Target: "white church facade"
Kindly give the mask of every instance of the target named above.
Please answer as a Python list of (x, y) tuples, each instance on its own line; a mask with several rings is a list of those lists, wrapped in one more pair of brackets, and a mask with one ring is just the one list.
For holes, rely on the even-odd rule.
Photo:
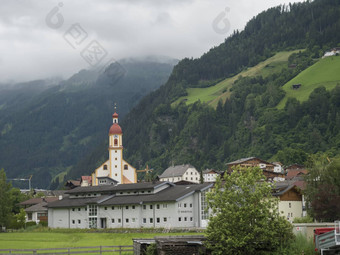
[(136, 169), (123, 159), (123, 133), (121, 128), (118, 123), (118, 115), (116, 112), (112, 115), (113, 123), (109, 131), (109, 159), (96, 169), (92, 174), (92, 186), (104, 185), (113, 184), (122, 184), (137, 183), (137, 178)]

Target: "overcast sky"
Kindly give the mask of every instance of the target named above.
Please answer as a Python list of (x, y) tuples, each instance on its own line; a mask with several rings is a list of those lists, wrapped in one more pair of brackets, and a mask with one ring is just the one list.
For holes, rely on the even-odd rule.
[(220, 44), (234, 29), (243, 29), (247, 21), (260, 12), (274, 6), (301, 1), (275, 0), (140, 0), (71, 0), (66, 1), (38, 0), (1, 0), (0, 17), (0, 82), (23, 81), (53, 77), (61, 77), (66, 78), (81, 69), (99, 66), (114, 59), (137, 56), (154, 55), (168, 56), (179, 59), (186, 57), (198, 57), (211, 48)]

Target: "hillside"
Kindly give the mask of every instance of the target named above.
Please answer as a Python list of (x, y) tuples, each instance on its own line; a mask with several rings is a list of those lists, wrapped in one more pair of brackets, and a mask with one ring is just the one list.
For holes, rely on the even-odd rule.
[(0, 157), (0, 168), (4, 168), (9, 178), (27, 177), (32, 174), (32, 187), (47, 188), (53, 179), (55, 188), (60, 180), (55, 176), (63, 177), (70, 168), (102, 142), (106, 137), (108, 128), (110, 124), (114, 103), (117, 103), (121, 118), (145, 95), (154, 90), (166, 82), (173, 67), (173, 62), (166, 63), (137, 59), (121, 60), (120, 65), (112, 64), (102, 74), (89, 70), (82, 70), (68, 79), (50, 86), (32, 83), (13, 85), (11, 90), (6, 92), (8, 98), (0, 96)]
[[(307, 101), (309, 97), (313, 90), (321, 86), (325, 86), (326, 90), (332, 90), (336, 85), (340, 85), (340, 56), (333, 56), (322, 59), (307, 69), (303, 71), (298, 75), (294, 78), (288, 82), (282, 87), (286, 94), (277, 107), (281, 110), (285, 105), (288, 98), (295, 98), (301, 102)], [(298, 89), (293, 89), (291, 86), (295, 84), (301, 84), (301, 87)]]
[(187, 96), (183, 96), (178, 99), (172, 104), (173, 106), (178, 105), (182, 101), (186, 103), (187, 105), (192, 104), (197, 101), (202, 101), (200, 102), (207, 103), (215, 108), (219, 100), (225, 101), (226, 99), (230, 97), (232, 85), (238, 78), (243, 77), (251, 77), (260, 76), (267, 77), (271, 74), (276, 73), (280, 73), (282, 69), (288, 67), (288, 59), (291, 54), (299, 52), (301, 50), (297, 50), (291, 51), (280, 52), (253, 67), (251, 67), (230, 78), (228, 78), (220, 82), (215, 85), (204, 88), (186, 88)]

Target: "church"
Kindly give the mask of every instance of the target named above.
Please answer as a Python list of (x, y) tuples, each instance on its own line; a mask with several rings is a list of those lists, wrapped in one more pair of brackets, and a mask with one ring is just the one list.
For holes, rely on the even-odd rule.
[(96, 169), (92, 174), (92, 186), (105, 185), (130, 184), (133, 183), (137, 183), (137, 178), (136, 169), (123, 159), (123, 143), (122, 139), (123, 133), (121, 128), (118, 122), (118, 115), (116, 110), (112, 116), (113, 120), (113, 123), (109, 130), (109, 149), (108, 147), (109, 155), (109, 159)]

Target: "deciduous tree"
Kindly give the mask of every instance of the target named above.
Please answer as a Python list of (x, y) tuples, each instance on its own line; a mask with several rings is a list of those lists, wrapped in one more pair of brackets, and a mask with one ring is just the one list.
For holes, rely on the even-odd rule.
[(284, 218), (279, 215), (278, 208), (278, 200), (272, 197), (272, 185), (263, 181), (265, 178), (260, 168), (235, 168), (231, 174), (224, 177), (225, 182), (223, 183), (218, 179), (214, 190), (208, 194), (208, 204), (211, 209), (211, 215), (207, 231), (208, 247), (213, 250), (213, 254), (257, 254), (264, 251), (273, 251), (277, 249), (286, 242), (292, 238), (292, 229), (290, 224)]

